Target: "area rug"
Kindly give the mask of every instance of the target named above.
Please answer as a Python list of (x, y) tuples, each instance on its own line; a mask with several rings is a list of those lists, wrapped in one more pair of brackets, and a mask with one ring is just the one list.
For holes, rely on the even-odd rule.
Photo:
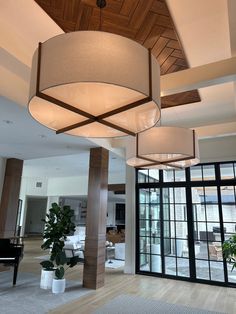
[(81, 282), (73, 281), (67, 281), (66, 287), (66, 291), (62, 294), (54, 294), (49, 290), (40, 289), (39, 285), (40, 283), (40, 279), (37, 275), (30, 273), (23, 273), (19, 272), (17, 280), (15, 287), (12, 286), (12, 278), (13, 274), (10, 270), (6, 272), (0, 272), (0, 313), (13, 314), (43, 314), (48, 313), (48, 311), (56, 308), (73, 300), (79, 299), (81, 297), (93, 292), (93, 290), (83, 288)]
[(125, 263), (123, 260), (118, 260), (113, 259), (106, 261), (105, 266), (105, 268), (110, 268), (114, 269), (124, 267)]
[(172, 304), (157, 300), (145, 298), (140, 297), (132, 295), (120, 295), (109, 302), (99, 309), (92, 313), (95, 314), (153, 314), (157, 314), (155, 313), (162, 314), (223, 314), (218, 312), (203, 310), (203, 309), (192, 308), (188, 306), (184, 306), (176, 304)]

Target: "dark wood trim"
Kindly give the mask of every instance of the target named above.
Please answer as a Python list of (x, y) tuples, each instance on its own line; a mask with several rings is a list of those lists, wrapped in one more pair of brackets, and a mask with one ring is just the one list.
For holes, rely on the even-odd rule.
[(98, 116), (97, 117), (98, 122), (103, 119), (123, 112), (134, 108), (144, 104), (153, 100), (152, 99), (150, 96), (148, 96), (144, 98), (131, 103), (119, 108), (113, 110)]
[(116, 193), (125, 194), (126, 186), (125, 184), (108, 184), (108, 191), (112, 191)]
[(95, 121), (91, 119), (87, 119), (87, 120), (71, 125), (57, 130), (56, 133), (56, 134), (60, 134), (71, 130), (74, 129), (78, 128), (82, 126), (87, 125), (94, 122)]
[(122, 132), (128, 135), (135, 136), (135, 133), (133, 132), (118, 126), (114, 124), (104, 120), (99, 120), (98, 122), (102, 124), (117, 130)]
[(37, 71), (36, 86), (36, 94), (38, 94), (40, 90), (40, 83), (41, 67), (41, 56), (42, 44), (43, 43), (39, 42), (38, 47), (38, 54), (37, 67)]
[(90, 119), (96, 120), (96, 117), (82, 110), (64, 102), (53, 97), (43, 93), (39, 91), (36, 95), (38, 97), (42, 99), (52, 103), (69, 111), (71, 111), (75, 113), (83, 116)]

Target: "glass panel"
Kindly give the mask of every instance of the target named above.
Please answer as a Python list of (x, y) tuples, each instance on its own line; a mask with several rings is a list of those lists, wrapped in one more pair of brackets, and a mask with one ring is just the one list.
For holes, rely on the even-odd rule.
[(140, 270), (143, 271), (150, 271), (150, 255), (144, 254), (140, 254)]
[(187, 214), (186, 205), (181, 205), (177, 204), (175, 207), (175, 218), (176, 220), (180, 220), (187, 221)]
[(174, 204), (170, 204), (169, 207), (169, 219), (171, 220), (175, 220), (175, 214), (176, 216), (175, 209), (175, 205)]
[[(200, 241), (199, 246), (200, 247), (195, 246), (195, 254), (197, 254), (197, 259), (204, 259), (208, 260), (208, 245), (207, 241)], [(196, 250), (200, 249), (199, 250), (199, 251)]]
[(218, 223), (219, 219), (219, 210), (218, 205), (206, 205), (206, 211), (207, 217), (207, 221), (217, 221)]
[(213, 223), (207, 223), (207, 229), (209, 234), (210, 232), (209, 237), (209, 241), (215, 241), (215, 234), (221, 233), (220, 232), (220, 224), (215, 222)]
[(175, 226), (174, 222), (166, 221), (164, 221), (164, 237), (175, 237)]
[(177, 182), (182, 181), (186, 181), (185, 172), (185, 170), (175, 170), (175, 181)]
[(218, 187), (205, 187), (205, 202), (208, 204), (214, 203), (218, 203), (217, 188)]
[(224, 230), (225, 240), (228, 240), (231, 236), (235, 234), (236, 230), (236, 224), (234, 223), (224, 223)]
[(217, 281), (224, 282), (224, 276), (223, 263), (219, 262), (217, 262), (211, 261), (210, 264), (211, 280)]
[(161, 256), (156, 255), (152, 255), (150, 256), (151, 264), (150, 262), (151, 266), (150, 264), (151, 268), (151, 272), (160, 273), (162, 272), (161, 263)]
[(140, 237), (140, 253), (150, 253), (150, 238), (146, 237)]
[(140, 183), (144, 183), (148, 182), (148, 170), (138, 170), (138, 182)]
[(163, 203), (173, 203), (174, 201), (173, 192), (173, 188), (163, 188), (163, 195), (162, 200), (163, 198)]
[(221, 243), (217, 242), (212, 242), (214, 243), (208, 243), (209, 257), (210, 260), (222, 261), (223, 259), (222, 254), (222, 250)]
[(150, 236), (150, 222), (147, 220), (140, 220), (139, 225), (140, 223), (140, 236)]
[(150, 202), (153, 203), (160, 203), (160, 189), (150, 189)]
[(145, 203), (149, 203), (149, 193), (150, 195), (149, 189), (140, 189), (139, 192), (139, 200), (140, 204)]
[(201, 223), (197, 223), (197, 229), (196, 229), (198, 232), (200, 242), (201, 241), (205, 241), (207, 240), (207, 236), (206, 223), (204, 222), (199, 222)]
[(234, 186), (222, 186), (221, 189), (221, 199), (222, 203), (227, 204), (231, 204), (236, 202), (235, 197), (235, 191)]
[(181, 258), (177, 258), (177, 275), (183, 277), (188, 277), (190, 276), (189, 271), (189, 260), (187, 259)]
[(152, 236), (157, 237), (155, 236), (160, 236), (160, 221), (154, 220), (150, 221), (151, 224)]
[(175, 203), (186, 203), (186, 192), (185, 188), (176, 188), (174, 189), (175, 195)]
[(232, 283), (236, 283), (236, 275), (235, 270), (236, 269), (232, 270), (232, 264), (228, 263), (227, 262), (228, 277), (228, 281)]
[(149, 182), (159, 182), (159, 170), (157, 169), (150, 169), (149, 172)]
[(232, 221), (236, 223), (236, 205), (232, 204), (233, 205), (228, 205), (222, 204), (223, 218), (224, 221), (226, 222), (230, 222)]
[(176, 258), (170, 257), (165, 257), (165, 273), (171, 275), (176, 275)]
[(172, 205), (167, 204), (163, 204), (163, 216), (165, 220), (171, 219), (170, 218), (170, 210), (173, 211), (174, 206)]
[(139, 214), (140, 219), (148, 219), (149, 217), (149, 206), (147, 205), (140, 205), (140, 216)]
[(220, 169), (221, 177), (222, 181), (224, 179), (233, 179), (234, 177), (234, 167), (233, 163), (228, 163), (224, 164), (220, 164)]
[(209, 272), (209, 265), (208, 261), (196, 260), (196, 278), (201, 279), (205, 279), (209, 280), (210, 279)]
[(154, 220), (159, 220), (160, 218), (160, 206), (158, 205), (152, 206), (154, 205), (150, 206), (150, 216), (151, 214), (150, 218)]
[(163, 178), (164, 182), (173, 182), (174, 180), (174, 171), (172, 170), (164, 170), (163, 173)]
[(204, 221), (206, 220), (205, 211), (205, 206), (203, 206), (199, 204), (193, 204), (193, 213), (194, 221)]
[(184, 240), (176, 239), (176, 256), (181, 257), (188, 257), (188, 245), (186, 240)]
[(188, 231), (187, 226), (187, 222), (176, 222), (176, 238), (182, 238), (186, 239), (187, 237)]
[(192, 190), (192, 203), (201, 203), (202, 201), (202, 197), (203, 199), (204, 195), (203, 187), (193, 187)]
[(201, 166), (197, 166), (190, 168), (191, 181), (202, 181), (202, 171)]
[(213, 165), (204, 165), (202, 166), (203, 172), (203, 180), (206, 181), (211, 180), (215, 180), (215, 166)]
[[(152, 244), (156, 244), (155, 245), (157, 244), (160, 245), (160, 237), (152, 237), (151, 240)], [(153, 253), (157, 254), (161, 254), (159, 253), (154, 253), (157, 252), (155, 251), (151, 253), (155, 254)]]
[(199, 259), (200, 259), (201, 249), (201, 242), (197, 241), (194, 242), (195, 257)]
[(171, 256), (175, 256), (176, 255), (176, 251), (175, 247), (176, 247), (175, 239), (164, 239), (165, 241), (164, 240), (164, 245), (165, 255)]

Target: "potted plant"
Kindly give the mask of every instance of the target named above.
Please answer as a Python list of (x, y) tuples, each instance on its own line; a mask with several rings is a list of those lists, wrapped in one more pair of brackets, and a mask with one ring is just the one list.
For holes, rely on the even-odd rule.
[(41, 247), (41, 248), (45, 250), (50, 249), (50, 258), (48, 261), (44, 261), (40, 263), (45, 271), (45, 268), (52, 271), (55, 271), (55, 277), (52, 281), (52, 293), (60, 293), (64, 292), (65, 288), (65, 277), (64, 279), (65, 270), (64, 266), (66, 265), (70, 268), (76, 265), (78, 261), (78, 257), (67, 258), (64, 250), (63, 250), (66, 237), (75, 231), (75, 226), (72, 220), (74, 212), (69, 206), (64, 206), (61, 208), (57, 203), (53, 203), (50, 209), (48, 214), (46, 214), (46, 219), (42, 220), (45, 222), (45, 227), (43, 236), (44, 242)]
[(224, 241), (223, 245), (222, 246), (223, 255), (226, 260), (233, 265), (232, 266), (231, 272), (236, 266), (236, 234), (235, 234), (228, 239), (229, 240)]

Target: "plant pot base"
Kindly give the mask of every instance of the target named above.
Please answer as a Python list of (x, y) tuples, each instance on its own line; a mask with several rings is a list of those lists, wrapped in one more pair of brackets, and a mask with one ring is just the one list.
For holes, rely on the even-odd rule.
[(56, 294), (63, 293), (64, 293), (65, 289), (66, 280), (64, 279), (53, 279), (52, 286), (52, 293)]

